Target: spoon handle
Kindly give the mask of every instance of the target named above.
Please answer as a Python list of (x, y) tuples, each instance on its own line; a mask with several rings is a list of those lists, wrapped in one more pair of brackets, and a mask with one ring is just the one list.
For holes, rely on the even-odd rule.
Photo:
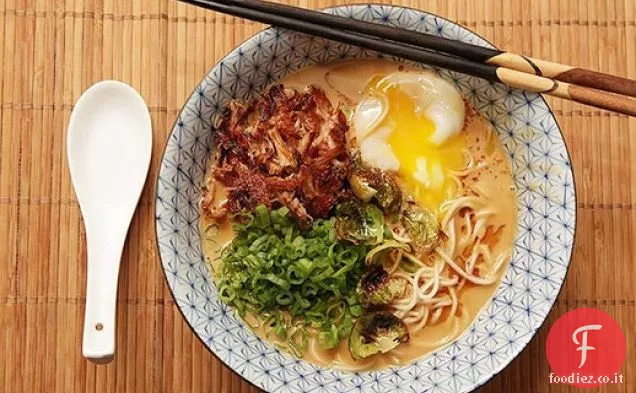
[(82, 349), (84, 357), (96, 363), (109, 363), (114, 357), (115, 347), (116, 313), (117, 291), (120, 261), (126, 234), (120, 239), (107, 239), (103, 236), (90, 236), (87, 230), (87, 259), (88, 265), (86, 299), (86, 306)]

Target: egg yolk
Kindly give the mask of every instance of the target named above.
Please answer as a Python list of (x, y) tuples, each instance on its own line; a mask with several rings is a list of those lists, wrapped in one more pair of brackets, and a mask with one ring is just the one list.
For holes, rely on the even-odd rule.
[(392, 131), (387, 141), (400, 164), (399, 174), (409, 195), (419, 204), (437, 212), (443, 202), (454, 197), (457, 192), (457, 186), (448, 175), (448, 171), (461, 169), (466, 165), (464, 153), (466, 146), (465, 136), (461, 133), (450, 138), (441, 145), (435, 145), (430, 139), (435, 130), (435, 124), (418, 110), (417, 106), (407, 94), (397, 87), (387, 87), (383, 93), (387, 95), (389, 108), (388, 115), (380, 126), (388, 127)]

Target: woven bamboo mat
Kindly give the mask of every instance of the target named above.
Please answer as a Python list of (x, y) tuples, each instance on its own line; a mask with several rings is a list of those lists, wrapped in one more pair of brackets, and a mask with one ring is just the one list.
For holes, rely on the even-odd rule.
[[(65, 155), (65, 133), (72, 105), (86, 87), (99, 80), (112, 78), (126, 81), (139, 89), (150, 107), (154, 129), (154, 150), (150, 178), (155, 179), (164, 141), (182, 103), (207, 70), (227, 52), (263, 26), (161, 0), (0, 0), (0, 392), (160, 392), (251, 392), (255, 389), (215, 359), (191, 332), (172, 300), (160, 269), (154, 238), (153, 181), (149, 181), (134, 220), (123, 259), (119, 292), (117, 360), (108, 366), (95, 366), (82, 359), (80, 349), (84, 299), (86, 250), (78, 206), (70, 183)], [(554, 312), (527, 349), (503, 372), (479, 391), (484, 392), (574, 392), (564, 385), (550, 385), (544, 347), (548, 329), (558, 316), (576, 307), (591, 306), (606, 311), (618, 320), (627, 335), (628, 355), (622, 370), (627, 384), (603, 387), (602, 392), (634, 392), (636, 385), (636, 287), (636, 120), (562, 101), (550, 100), (567, 139), (576, 175), (578, 198), (578, 229), (573, 264)], [(394, 2), (440, 14), (469, 27), (504, 48), (542, 58), (636, 78), (636, 3), (632, 0), (418, 0)], [(300, 0), (299, 5), (315, 8), (336, 4), (326, 0)]]

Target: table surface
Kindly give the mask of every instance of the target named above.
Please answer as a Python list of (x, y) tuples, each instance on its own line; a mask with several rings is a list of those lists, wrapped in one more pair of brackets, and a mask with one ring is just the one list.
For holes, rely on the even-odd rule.
[[(0, 392), (122, 392), (126, 391), (251, 392), (257, 391), (220, 363), (191, 332), (171, 298), (160, 267), (154, 236), (154, 185), (162, 149), (176, 115), (188, 95), (211, 66), (244, 39), (261, 29), (262, 25), (204, 11), (168, 0), (0, 0), (0, 305)], [(549, 99), (570, 147), (576, 180), (578, 216), (576, 246), (567, 281), (546, 324), (518, 358), (479, 392), (575, 392), (575, 388), (547, 383), (549, 371), (544, 348), (548, 330), (557, 317), (576, 307), (595, 307), (612, 315), (624, 328), (629, 353), (622, 369), (627, 384), (602, 387), (603, 392), (633, 392), (636, 385), (636, 290), (634, 285), (636, 256), (636, 120), (564, 101)], [(153, 157), (149, 178), (131, 228), (122, 262), (117, 319), (117, 359), (108, 366), (96, 366), (82, 359), (80, 348), (85, 296), (85, 236), (77, 203), (70, 182), (65, 154), (65, 133), (73, 104), (83, 91), (94, 82), (113, 78), (128, 82), (142, 93), (150, 108), (154, 130)], [(477, 32), (503, 48), (532, 56), (636, 78), (636, 2), (632, 0), (417, 0), (393, 2), (443, 15)], [(336, 4), (330, 0), (293, 1), (305, 7), (316, 8)]]

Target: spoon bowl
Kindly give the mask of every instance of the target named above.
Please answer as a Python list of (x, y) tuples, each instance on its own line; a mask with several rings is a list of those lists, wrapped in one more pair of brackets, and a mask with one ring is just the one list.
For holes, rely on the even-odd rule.
[(83, 354), (87, 359), (101, 363), (111, 361), (115, 352), (115, 319), (117, 286), (121, 256), (129, 227), (148, 173), (152, 147), (152, 132), (150, 115), (142, 97), (131, 86), (115, 81), (104, 81), (91, 86), (78, 100), (71, 115), (67, 138), (67, 152), (71, 178), (80, 207), (86, 231), (87, 247), (87, 284), (85, 322), (83, 336)]

